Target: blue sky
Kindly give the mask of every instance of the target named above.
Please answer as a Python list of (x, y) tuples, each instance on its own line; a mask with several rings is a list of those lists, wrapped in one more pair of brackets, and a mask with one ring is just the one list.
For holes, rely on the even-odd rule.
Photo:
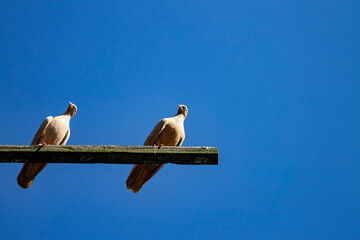
[(72, 120), (69, 145), (141, 145), (159, 119), (175, 115), (178, 103), (188, 105), (189, 113), (185, 123), (186, 138), (183, 146), (215, 146), (219, 148), (219, 166), (191, 166), (167, 165), (137, 194), (128, 191), (124, 185), (132, 165), (111, 165), (49, 164), (29, 190), (22, 190), (15, 181), (22, 164), (0, 164), (0, 239), (307, 239), (360, 239), (360, 227), (360, 110), (360, 52), (360, 1), (96, 1), (1, 1), (0, 6), (0, 86), (1, 126), (0, 145), (28, 145), (45, 116), (63, 114), (70, 100), (78, 106), (78, 112)]

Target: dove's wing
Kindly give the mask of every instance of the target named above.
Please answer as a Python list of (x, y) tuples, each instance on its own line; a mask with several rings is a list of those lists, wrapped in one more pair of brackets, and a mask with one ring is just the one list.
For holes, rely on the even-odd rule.
[(145, 184), (164, 166), (164, 164), (135, 164), (126, 182), (126, 184), (127, 188), (135, 193), (138, 193)]
[(48, 163), (24, 163), (24, 164), (17, 178), (18, 185), (23, 188), (25, 189), (30, 187), (32, 184), (36, 176), (46, 167)]
[(185, 138), (185, 136), (184, 136), (182, 137), (181, 137), (177, 145), (175, 145), (180, 147), (182, 144)]
[(144, 144), (146, 146), (153, 146), (155, 143), (157, 139), (161, 133), (164, 129), (166, 125), (166, 121), (167, 120), (163, 119), (159, 121), (150, 134), (147, 138)]
[(59, 145), (65, 145), (68, 140), (70, 136), (70, 127), (66, 133), (66, 134), (64, 138)]
[(48, 117), (43, 121), (35, 135), (31, 143), (31, 145), (35, 145), (39, 144), (39, 141), (42, 135), (44, 135), (45, 132), (47, 127), (48, 127), (53, 118), (54, 117), (50, 116)]

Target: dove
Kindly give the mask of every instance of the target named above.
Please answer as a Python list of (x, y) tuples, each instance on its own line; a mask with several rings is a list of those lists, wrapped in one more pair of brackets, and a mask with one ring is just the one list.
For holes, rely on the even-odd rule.
[[(40, 126), (33, 139), (31, 145), (65, 145), (68, 140), (70, 136), (70, 126), (69, 128), (70, 119), (74, 116), (77, 111), (77, 107), (70, 102), (67, 110), (64, 114), (54, 117), (50, 116), (46, 118)], [(48, 163), (24, 163), (24, 164), (17, 178), (18, 185), (25, 189), (31, 186), (36, 176), (45, 168)]]
[[(172, 117), (163, 119), (159, 121), (145, 141), (144, 146), (181, 146), (185, 138), (184, 121), (188, 113), (188, 108), (184, 105), (179, 105), (178, 111), (176, 115)], [(127, 188), (134, 193), (138, 193), (145, 184), (165, 165), (163, 164), (136, 164), (133, 168), (126, 182)]]

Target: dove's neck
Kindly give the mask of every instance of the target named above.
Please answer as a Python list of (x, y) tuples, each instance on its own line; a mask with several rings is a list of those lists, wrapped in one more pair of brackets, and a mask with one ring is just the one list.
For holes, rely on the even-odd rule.
[(70, 119), (71, 119), (73, 115), (74, 115), (72, 110), (69, 108), (70, 109), (66, 109), (68, 110), (63, 114), (62, 115)]
[(70, 121), (70, 120), (72, 117), (70, 113), (64, 112), (66, 113), (62, 114), (62, 116)]
[(179, 120), (184, 121), (186, 117), (181, 113), (178, 114), (174, 117), (177, 117)]
[(69, 119), (73, 117), (75, 114), (74, 110), (69, 107), (65, 113), (61, 115), (63, 115), (69, 117)]

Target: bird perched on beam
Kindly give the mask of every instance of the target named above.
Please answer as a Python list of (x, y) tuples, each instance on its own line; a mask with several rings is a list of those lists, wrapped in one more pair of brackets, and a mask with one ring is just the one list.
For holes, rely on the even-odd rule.
[[(178, 111), (176, 115), (172, 117), (162, 119), (154, 128), (146, 140), (144, 144), (146, 146), (181, 146), (185, 138), (184, 121), (188, 113), (188, 108), (184, 105), (179, 105)], [(126, 182), (127, 188), (135, 193), (139, 192), (144, 185), (165, 165), (163, 164), (135, 164)]]
[[(67, 110), (64, 114), (54, 117), (50, 116), (45, 119), (36, 133), (32, 141), (31, 145), (65, 145), (69, 138), (70, 134), (70, 128), (69, 126), (70, 120), (75, 114), (77, 110), (77, 106), (70, 102)], [(24, 164), (17, 178), (17, 181), (20, 186), (25, 189), (31, 186), (36, 176), (45, 168), (48, 163), (24, 163)]]

